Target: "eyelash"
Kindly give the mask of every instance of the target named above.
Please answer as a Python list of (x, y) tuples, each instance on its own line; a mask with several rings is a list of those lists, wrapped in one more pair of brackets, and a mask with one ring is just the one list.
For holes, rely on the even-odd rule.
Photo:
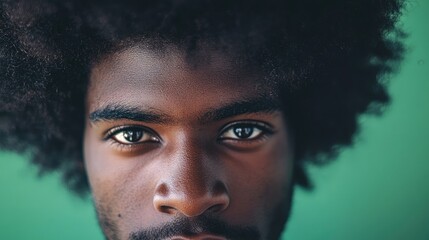
[[(264, 122), (248, 120), (249, 121), (243, 121), (235, 122), (227, 124), (222, 128), (221, 133), (218, 139), (221, 141), (233, 141), (248, 142), (260, 140), (274, 133), (273, 127), (270, 125)], [(237, 132), (234, 132), (237, 138), (225, 137), (222, 136), (229, 131), (233, 131), (234, 129), (239, 127), (244, 128), (252, 128), (251, 135), (252, 136), (256, 128), (257, 130), (261, 132), (256, 136), (252, 138), (241, 138), (237, 136)]]
[[(161, 138), (150, 129), (145, 127), (139, 126), (127, 125), (129, 126), (121, 126), (113, 128), (107, 131), (103, 140), (106, 141), (110, 140), (114, 143), (116, 143), (120, 145), (129, 146), (145, 143), (150, 142), (154, 143), (155, 142), (161, 142)], [(123, 143), (116, 139), (114, 138), (117, 134), (126, 132), (127, 131), (140, 131), (142, 135), (138, 140), (138, 141), (146, 135), (150, 135), (148, 136), (152, 139), (150, 140), (141, 142), (131, 143)]]
[[(223, 126), (220, 131), (219, 137), (217, 138), (218, 142), (224, 142), (228, 144), (233, 143), (238, 144), (236, 143), (248, 144), (255, 143), (259, 141), (262, 141), (274, 133), (273, 127), (269, 124), (260, 121), (246, 120), (229, 123)], [(118, 150), (130, 151), (134, 148), (141, 144), (154, 143), (159, 143), (163, 140), (154, 131), (148, 128), (140, 126), (130, 125), (126, 125), (113, 128), (107, 131), (103, 140), (108, 141), (113, 144), (120, 149)], [(145, 136), (147, 135), (152, 139), (144, 141), (132, 143), (125, 143), (121, 142), (115, 138), (115, 136), (126, 131), (141, 131), (142, 136), (137, 140), (139, 141)], [(236, 132), (234, 133), (237, 138), (227, 137), (223, 136), (230, 131), (234, 131), (234, 129), (239, 127), (244, 128), (252, 128), (250, 137), (252, 136), (255, 129), (260, 132), (255, 136), (251, 138), (241, 138), (237, 136)]]

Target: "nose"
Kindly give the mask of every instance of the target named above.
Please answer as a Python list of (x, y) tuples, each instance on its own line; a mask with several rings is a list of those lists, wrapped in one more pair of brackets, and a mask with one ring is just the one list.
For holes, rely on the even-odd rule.
[(226, 185), (222, 180), (222, 175), (220, 167), (216, 166), (214, 161), (199, 151), (191, 148), (185, 148), (179, 150), (177, 154), (173, 157), (170, 156), (169, 165), (163, 174), (155, 189), (155, 193), (153, 199), (153, 205), (158, 212), (175, 215), (180, 214), (189, 217), (193, 217), (201, 215), (205, 213), (219, 213), (225, 210), (229, 205), (230, 200)]

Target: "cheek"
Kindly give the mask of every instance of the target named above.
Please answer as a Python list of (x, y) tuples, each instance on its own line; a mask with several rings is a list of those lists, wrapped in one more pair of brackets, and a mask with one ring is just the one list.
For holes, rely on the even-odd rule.
[(228, 175), (230, 179), (230, 191), (232, 195), (231, 207), (235, 211), (234, 216), (240, 216), (241, 220), (246, 219), (253, 219), (252, 224), (259, 225), (262, 229), (267, 229), (271, 219), (279, 205), (285, 204), (286, 207), (289, 203), (289, 196), (292, 185), (293, 154), (291, 150), (292, 148), (287, 141), (286, 135), (282, 135), (265, 148), (245, 156), (241, 155), (235, 157), (233, 161), (237, 159), (242, 159), (242, 161), (238, 161), (240, 164), (230, 168)]
[(90, 130), (86, 130), (84, 137), (84, 161), (92, 192), (96, 201), (102, 191), (107, 191), (112, 190), (117, 182), (120, 178), (121, 174), (119, 168), (114, 169), (111, 167), (115, 161), (109, 154), (106, 154), (105, 144), (98, 139), (95, 135), (90, 132)]
[[(105, 219), (106, 217), (110, 224), (114, 224), (116, 227), (124, 232), (129, 232), (132, 228), (137, 228), (150, 218), (142, 218), (153, 213), (151, 193), (154, 187), (152, 183), (154, 178), (149, 171), (144, 174), (140, 174), (141, 162), (136, 159), (124, 159), (113, 153), (108, 144), (100, 141), (90, 134), (86, 133), (84, 143), (84, 156), (86, 169), (97, 211), (102, 211)], [(144, 166), (149, 168), (151, 166)]]
[(291, 203), (293, 168), (293, 159), (292, 146), (284, 140), (274, 145), (269, 154), (273, 157), (271, 158), (272, 162), (266, 163), (266, 167), (265, 172), (259, 175), (260, 181), (258, 199), (254, 201), (259, 201), (259, 218), (263, 220), (261, 228), (262, 234), (268, 237), (275, 232), (282, 229), (289, 214)]

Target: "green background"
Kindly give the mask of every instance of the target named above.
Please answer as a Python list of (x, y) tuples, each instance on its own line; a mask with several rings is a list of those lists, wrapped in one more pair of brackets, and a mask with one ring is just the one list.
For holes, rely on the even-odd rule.
[[(382, 239), (395, 240), (429, 240), (429, 56), (429, 0), (409, 0), (401, 24), (410, 35), (406, 42), (408, 51), (403, 64), (398, 74), (391, 78), (390, 91), (393, 98), (392, 104), (382, 118), (370, 117), (361, 118), (363, 128), (357, 139), (355, 147), (343, 151), (336, 162), (324, 168), (310, 168), (317, 187), (314, 192), (305, 192), (298, 188), (294, 200), (293, 214), (283, 239), (294, 240), (378, 240)], [(87, 239), (103, 239), (97, 224), (90, 200), (81, 200), (68, 193), (59, 182), (58, 177), (54, 174), (38, 179), (36, 170), (26, 162), (24, 157), (9, 153), (0, 153), (0, 239), (9, 240), (35, 239), (39, 240), (60, 239), (64, 240)]]

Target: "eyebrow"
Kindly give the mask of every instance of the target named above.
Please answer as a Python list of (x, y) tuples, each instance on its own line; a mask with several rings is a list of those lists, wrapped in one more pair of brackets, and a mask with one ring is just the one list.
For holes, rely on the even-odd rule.
[(117, 104), (110, 104), (105, 107), (97, 110), (89, 114), (89, 118), (91, 122), (95, 123), (101, 121), (108, 121), (125, 119), (142, 122), (151, 123), (166, 123), (170, 121), (169, 116), (152, 110), (142, 110), (137, 107), (130, 106)]
[(274, 99), (269, 97), (262, 96), (258, 98), (243, 100), (238, 102), (234, 102), (220, 107), (216, 109), (211, 109), (207, 111), (199, 118), (199, 122), (204, 123), (212, 122), (217, 121), (235, 116), (246, 114), (262, 112), (272, 112), (280, 109), (280, 103)]
[[(235, 116), (246, 114), (262, 112), (272, 112), (280, 109), (280, 105), (278, 101), (268, 97), (257, 97), (259, 98), (247, 99), (231, 103), (215, 108), (209, 109), (202, 114), (198, 119), (199, 122), (203, 124), (228, 118)], [(173, 118), (168, 115), (152, 110), (144, 110), (137, 107), (118, 104), (110, 104), (105, 107), (94, 111), (89, 116), (90, 121), (94, 123), (101, 121), (109, 121), (125, 119), (141, 122), (164, 124), (174, 122)]]

